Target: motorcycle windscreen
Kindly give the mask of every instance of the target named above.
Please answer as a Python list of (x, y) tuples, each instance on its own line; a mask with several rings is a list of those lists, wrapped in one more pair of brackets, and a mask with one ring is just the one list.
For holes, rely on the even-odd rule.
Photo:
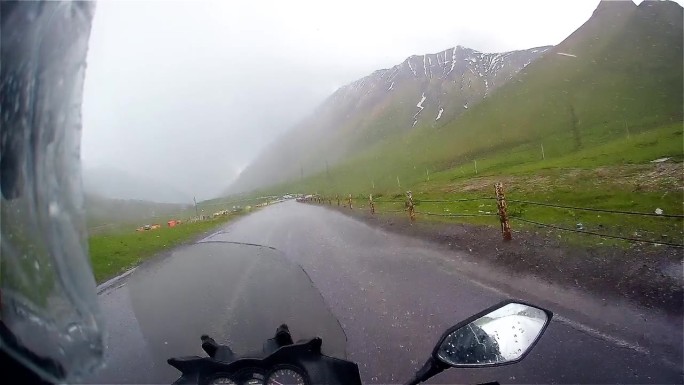
[(177, 376), (178, 372), (166, 364), (167, 358), (192, 355), (207, 356), (201, 349), (200, 335), (207, 334), (221, 344), (227, 344), (237, 356), (261, 350), (266, 339), (273, 336), (277, 327), (284, 323), (288, 324), (294, 341), (317, 336), (323, 338), (322, 353), (345, 359), (346, 337), (342, 328), (305, 272), (280, 252), (267, 247), (215, 242), (204, 242), (180, 248), (161, 261), (137, 269), (127, 283), (132, 306), (144, 343), (156, 370)]

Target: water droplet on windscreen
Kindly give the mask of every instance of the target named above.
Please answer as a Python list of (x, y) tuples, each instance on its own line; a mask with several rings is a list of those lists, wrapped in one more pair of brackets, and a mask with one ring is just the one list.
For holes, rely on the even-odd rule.
[(60, 210), (59, 206), (56, 202), (52, 201), (54, 202), (50, 202), (49, 207), (49, 215), (52, 217), (54, 217), (58, 215)]
[(517, 338), (517, 334), (514, 334), (514, 338)]
[(520, 349), (518, 349), (517, 352), (520, 353), (523, 351)]
[(40, 269), (40, 265), (38, 261), (34, 261), (34, 267), (36, 271), (39, 271)]

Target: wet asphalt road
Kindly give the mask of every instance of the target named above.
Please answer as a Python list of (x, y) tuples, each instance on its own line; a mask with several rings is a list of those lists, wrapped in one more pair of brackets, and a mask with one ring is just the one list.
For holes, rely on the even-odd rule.
[[(169, 383), (178, 373), (164, 362), (168, 356), (201, 354), (198, 335), (206, 333), (240, 348), (265, 338), (277, 326), (280, 313), (284, 321), (308, 331), (292, 330), (296, 338), (316, 333), (324, 337), (323, 348), (336, 355), (346, 350), (347, 358), (358, 363), (364, 383), (403, 383), (425, 360), (443, 330), (465, 318), (504, 299), (514, 297), (544, 306), (558, 314), (532, 353), (519, 364), (489, 369), (451, 369), (432, 379), (430, 383), (474, 383), (492, 381), (512, 383), (682, 383), (682, 319), (604, 300), (550, 285), (528, 277), (513, 277), (464, 255), (419, 240), (374, 229), (350, 217), (322, 207), (288, 202), (274, 205), (229, 224), (197, 246), (185, 246), (149, 262), (101, 292), (100, 299), (109, 329), (107, 360), (109, 366), (87, 381), (102, 383)], [(288, 260), (302, 266), (321, 295), (314, 295), (304, 282), (284, 288), (288, 281), (307, 281), (296, 271), (283, 265), (264, 273), (249, 257), (251, 249), (222, 242), (243, 242), (271, 246), (283, 252)], [(248, 314), (273, 325), (257, 325), (240, 319), (240, 314)], [(289, 292), (301, 293), (283, 306), (278, 305)], [(336, 318), (347, 336), (346, 348), (341, 333)], [(233, 258), (224, 257), (229, 250)]]

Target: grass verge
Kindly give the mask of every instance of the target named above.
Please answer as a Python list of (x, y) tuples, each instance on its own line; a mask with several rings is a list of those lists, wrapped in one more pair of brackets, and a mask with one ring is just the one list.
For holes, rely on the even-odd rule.
[(163, 227), (157, 230), (141, 232), (132, 231), (106, 234), (93, 235), (89, 237), (89, 246), (91, 262), (96, 281), (100, 283), (121, 273), (141, 263), (146, 259), (162, 251), (182, 244), (241, 215), (239, 214), (232, 214), (227, 216), (217, 218), (210, 220), (184, 224), (174, 227)]
[[(557, 238), (572, 245), (631, 246), (630, 242), (540, 227), (515, 219), (519, 218), (562, 227), (649, 241), (684, 244), (684, 220), (676, 218), (615, 214), (538, 206), (515, 201), (532, 201), (568, 206), (649, 213), (655, 213), (658, 208), (666, 214), (683, 215), (684, 170), (682, 144), (682, 127), (680, 123), (663, 126), (564, 155), (556, 155), (545, 142), (546, 159), (542, 159), (539, 147), (522, 146), (507, 152), (477, 159), (478, 173), (474, 171), (473, 163), (457, 165), (437, 172), (416, 168), (415, 174), (422, 172), (421, 180), (407, 176), (395, 177), (395, 186), (390, 188), (370, 185), (364, 188), (361, 184), (337, 185), (330, 183), (330, 188), (308, 189), (327, 195), (346, 197), (349, 192), (355, 193), (355, 207), (368, 207), (368, 194), (373, 193), (378, 213), (403, 209), (403, 203), (382, 203), (387, 200), (403, 200), (406, 189), (412, 191), (417, 211), (445, 215), (462, 214), (467, 216), (455, 217), (418, 215), (418, 220), (486, 225), (499, 228), (497, 216), (470, 216), (497, 213), (495, 200), (442, 203), (430, 203), (429, 200), (453, 200), (494, 196), (494, 184), (501, 181), (504, 185), (513, 229), (529, 230)], [(653, 164), (649, 161), (664, 157), (671, 158), (666, 162)]]

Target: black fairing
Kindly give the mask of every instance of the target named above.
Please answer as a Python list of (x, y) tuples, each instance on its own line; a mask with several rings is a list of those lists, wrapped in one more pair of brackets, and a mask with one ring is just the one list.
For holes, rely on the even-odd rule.
[(263, 358), (256, 354), (238, 358), (230, 363), (215, 358), (194, 356), (168, 359), (168, 363), (182, 372), (181, 376), (174, 384), (207, 384), (217, 375), (228, 376), (249, 369), (266, 372), (283, 365), (296, 367), (308, 376), (308, 380), (311, 385), (317, 384), (346, 385), (361, 385), (358, 366), (352, 362), (323, 355), (320, 350), (322, 342), (320, 338), (314, 338), (307, 341), (281, 347), (270, 354), (262, 353)]

